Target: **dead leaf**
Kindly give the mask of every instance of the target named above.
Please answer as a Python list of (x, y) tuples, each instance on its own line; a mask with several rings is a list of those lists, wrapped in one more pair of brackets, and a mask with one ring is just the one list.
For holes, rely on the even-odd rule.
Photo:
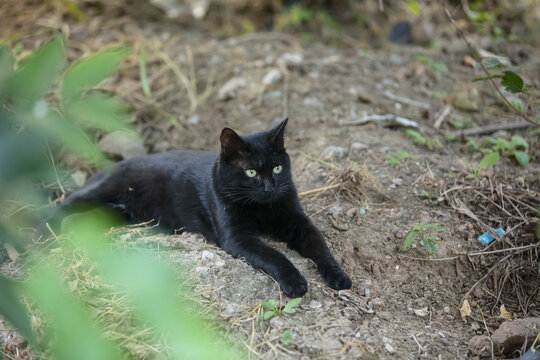
[(460, 309), (460, 314), (462, 319), (466, 324), (466, 317), (471, 315), (471, 309), (468, 300), (464, 300)]
[(500, 313), (499, 317), (502, 318), (503, 318), (509, 321), (513, 321), (514, 320), (512, 314), (508, 312), (503, 303), (503, 305), (500, 306)]

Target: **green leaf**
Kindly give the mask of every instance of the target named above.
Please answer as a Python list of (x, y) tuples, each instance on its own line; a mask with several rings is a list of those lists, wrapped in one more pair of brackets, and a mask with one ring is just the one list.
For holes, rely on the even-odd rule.
[(413, 229), (408, 235), (404, 241), (403, 245), (403, 249), (405, 249), (409, 247), (413, 244), (420, 233), (420, 231), (415, 229)]
[(296, 298), (291, 300), (285, 305), (285, 306), (283, 310), (284, 312), (289, 313), (295, 313), (296, 311), (294, 308), (298, 306), (301, 303), (302, 299), (303, 298)]
[(397, 159), (401, 160), (402, 159), (408, 158), (409, 157), (409, 153), (407, 152), (402, 151), (397, 154)]
[(514, 135), (511, 139), (511, 148), (514, 149), (528, 149), (529, 147), (529, 145), (526, 140), (522, 137), (518, 135)]
[(409, 129), (405, 131), (407, 135), (413, 138), (413, 142), (418, 145), (423, 145), (427, 143), (427, 141), (421, 134), (414, 130), (410, 129)]
[(423, 240), (423, 246), (427, 251), (430, 255), (435, 255), (437, 252), (437, 250), (434, 242), (432, 238), (427, 238)]
[(498, 150), (505, 151), (511, 148), (511, 143), (506, 140), (502, 138), (498, 138), (497, 137), (496, 142), (495, 150)]
[(501, 67), (501, 64), (497, 58), (489, 57), (485, 57), (487, 58), (482, 58), (481, 63), (488, 69), (492, 68)]
[(78, 100), (68, 103), (66, 107), (66, 117), (77, 122), (81, 125), (106, 131), (108, 132), (118, 130), (123, 130), (127, 129), (127, 108), (125, 104), (117, 98), (101, 93), (95, 93)]
[(271, 310), (277, 310), (278, 306), (278, 303), (274, 300), (267, 300), (269, 301), (262, 302), (261, 305), (264, 309)]
[(69, 101), (73, 99), (78, 98), (85, 89), (93, 87), (97, 85), (106, 78), (114, 71), (125, 56), (127, 52), (125, 48), (118, 48), (116, 49), (103, 51), (93, 54), (74, 63), (66, 72), (63, 79), (62, 90), (62, 98), (64, 102)]
[(505, 71), (501, 82), (501, 85), (505, 87), (506, 90), (513, 93), (517, 93), (524, 92), (524, 84), (523, 80), (519, 75), (512, 71)]
[(33, 101), (43, 97), (50, 88), (53, 82), (57, 77), (64, 64), (64, 47), (63, 40), (59, 37), (57, 37), (41, 47), (22, 60), (20, 65), (11, 80), (10, 85), (10, 94), (13, 98)]
[(6, 45), (0, 47), (0, 105), (3, 101), (3, 97), (7, 89), (7, 86), (13, 74), (14, 64), (15, 60), (10, 48)]
[(0, 297), (0, 315), (7, 320), (32, 344), (36, 344), (27, 311), (26, 309), (19, 299), (22, 293), (18, 286), (15, 282), (0, 275), (0, 293), (2, 294)]
[(497, 142), (493, 137), (489, 137), (486, 136), (482, 137), (482, 147), (495, 146), (496, 146)]
[(273, 311), (266, 311), (268, 312), (264, 312), (263, 316), (263, 320), (265, 320), (265, 321), (270, 319), (276, 316), (277, 314), (277, 312)]
[(400, 161), (395, 157), (391, 155), (386, 155), (385, 158), (387, 161), (389, 165), (399, 165), (400, 163)]
[(495, 151), (488, 154), (484, 156), (480, 162), (478, 169), (478, 172), (482, 171), (481, 170), (494, 165), (498, 163), (500, 157), (499, 153)]
[(284, 344), (284, 345), (288, 345), (292, 343), (292, 338), (290, 332), (291, 331), (286, 330), (282, 335), (280, 342)]
[(523, 167), (527, 166), (530, 160), (530, 157), (526, 152), (522, 151), (515, 151), (514, 154), (514, 156), (519, 165)]
[(146, 53), (144, 45), (141, 45), (139, 61), (140, 79), (143, 92), (147, 98), (151, 99), (152, 98), (151, 91), (147, 75), (147, 70)]

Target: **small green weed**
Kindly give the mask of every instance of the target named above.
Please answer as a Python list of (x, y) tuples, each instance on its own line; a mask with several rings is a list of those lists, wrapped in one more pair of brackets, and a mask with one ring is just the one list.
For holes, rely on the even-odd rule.
[(292, 314), (296, 312), (296, 308), (301, 302), (303, 298), (294, 298), (289, 301), (282, 309), (280, 309), (278, 302), (274, 300), (269, 300), (261, 303), (262, 307), (267, 310), (262, 315), (263, 320), (269, 320), (274, 317), (281, 315), (284, 313), (288, 314)]
[(292, 338), (290, 333), (291, 332), (287, 330), (285, 331), (284, 331), (280, 340), (280, 342), (284, 344), (284, 345), (288, 345), (292, 343)]
[(445, 63), (441, 62), (437, 62), (423, 55), (416, 55), (416, 60), (420, 63), (426, 66), (433, 72), (440, 72), (446, 74), (449, 72), (449, 71)]
[[(467, 147), (472, 151), (479, 151), (487, 155), (484, 158), (491, 153), (496, 152), (506, 156), (514, 158), (517, 163), (521, 166), (524, 167), (528, 165), (530, 161), (530, 155), (528, 154), (529, 144), (524, 138), (518, 135), (513, 135), (510, 141), (503, 138), (483, 137), (479, 146), (473, 138), (467, 138)], [(477, 173), (474, 177), (478, 177)], [(494, 157), (495, 159), (495, 155), (490, 155)], [(497, 156), (497, 162), (499, 159)]]
[(387, 161), (389, 165), (400, 165), (401, 163), (400, 159), (401, 160), (409, 157), (409, 153), (407, 152), (401, 151), (403, 152), (399, 152), (396, 157), (395, 157), (391, 155), (386, 155), (385, 158)]
[(427, 224), (421, 222), (417, 223), (409, 233), (404, 241), (403, 245), (403, 249), (410, 247), (417, 241), (415, 240), (420, 237), (422, 245), (430, 255), (435, 255), (437, 251), (435, 244), (435, 241), (442, 241), (434, 237), (431, 233), (434, 232), (440, 232), (445, 229), (437, 223), (433, 223)]
[(483, 58), (482, 63), (486, 69), (497, 69), (499, 72), (486, 77), (481, 77), (473, 79), (472, 82), (488, 80), (489, 79), (501, 79), (501, 86), (511, 93), (527, 93), (528, 89), (524, 85), (524, 81), (516, 72), (509, 70), (502, 71), (502, 65), (497, 58)]
[(408, 129), (407, 131), (406, 129), (406, 134), (412, 138), (414, 143), (418, 145), (422, 145), (427, 147), (429, 150), (433, 150), (435, 147), (441, 149), (445, 148), (438, 138), (430, 139), (428, 139), (423, 136), (418, 132), (414, 130), (410, 129)]
[(500, 158), (499, 154), (497, 151), (493, 151), (484, 156), (480, 162), (479, 166), (470, 168), (471, 172), (471, 173), (468, 178), (477, 178), (482, 170), (489, 167), (493, 166), (498, 163), (498, 162)]

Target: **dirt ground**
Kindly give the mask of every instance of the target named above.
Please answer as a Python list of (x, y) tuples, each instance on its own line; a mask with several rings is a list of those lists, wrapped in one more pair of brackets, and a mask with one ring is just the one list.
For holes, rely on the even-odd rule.
[[(151, 237), (148, 241), (162, 244), (161, 253), (188, 267), (200, 301), (214, 308), (229, 337), (254, 359), (388, 359), (393, 358), (466, 359), (475, 358), (468, 345), (471, 337), (495, 330), (504, 320), (499, 317), (501, 304), (516, 318), (540, 317), (539, 246), (534, 234), (535, 209), (540, 206), (539, 139), (524, 129), (499, 131), (484, 134), (507, 139), (518, 133), (528, 141), (531, 162), (525, 169), (504, 155), (496, 166), (484, 170), (477, 179), (469, 179), (470, 167), (479, 164), (482, 154), (468, 150), (466, 140), (446, 141), (448, 135), (459, 133), (456, 123), (471, 128), (520, 120), (509, 112), (487, 82), (470, 82), (482, 72), (462, 64), (468, 50), (459, 40), (445, 44), (446, 52), (413, 45), (389, 45), (375, 50), (360, 43), (336, 46), (302, 42), (293, 36), (279, 33), (254, 33), (226, 39), (114, 12), (115, 8), (82, 24), (69, 18), (59, 22), (58, 15), (39, 2), (11, 1), (0, 27), (1, 37), (38, 28), (37, 32), (20, 40), (25, 49), (31, 49), (55, 28), (68, 35), (68, 55), (71, 59), (104, 46), (132, 43), (134, 51), (113, 80), (104, 85), (133, 107), (133, 126), (140, 131), (147, 153), (181, 148), (218, 150), (220, 130), (226, 125), (245, 133), (266, 129), (281, 118), (290, 117), (285, 142), (291, 158), (295, 182), (300, 193), (327, 187), (302, 197), (301, 204), (325, 236), (333, 253), (354, 281), (351, 291), (335, 291), (325, 286), (312, 263), (275, 243), (309, 280), (309, 288), (296, 313), (262, 321), (260, 303), (272, 299), (284, 304), (288, 301), (271, 278), (193, 235)], [(417, 223), (438, 223), (445, 229), (437, 234), (437, 254), (429, 257), (421, 245), (403, 250), (404, 239)], [(416, 145), (401, 124), (370, 121), (361, 125), (348, 125), (369, 116), (389, 114), (412, 120), (426, 139), (440, 139), (443, 148)], [(540, 76), (540, 50), (524, 45), (511, 51), (527, 54), (519, 70), (537, 100)], [(147, 50), (152, 99), (145, 98), (139, 82), (137, 53), (143, 44)], [(477, 240), (487, 227), (504, 229), (508, 235), (486, 247)], [(418, 60), (418, 54), (446, 65), (448, 72), (437, 71)], [(466, 297), (473, 313), (464, 323), (457, 311)], [(393, 165), (386, 158), (402, 152), (410, 155)], [(39, 24), (29, 24), (23, 19), (41, 14)], [(285, 330), (292, 334), (289, 345), (281, 341)], [(434, 125), (448, 107), (449, 112), (437, 129)], [(173, 115), (177, 122), (163, 117), (163, 110)], [(469, 106), (458, 103), (458, 98), (473, 104)], [(471, 136), (480, 144), (481, 135)], [(167, 65), (166, 57), (178, 67)]]

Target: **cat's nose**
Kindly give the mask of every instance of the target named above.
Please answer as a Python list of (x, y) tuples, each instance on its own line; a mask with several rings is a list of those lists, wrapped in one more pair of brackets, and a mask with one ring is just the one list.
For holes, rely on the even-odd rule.
[(265, 181), (264, 184), (263, 192), (266, 194), (268, 194), (272, 192), (273, 188), (273, 184), (271, 182), (267, 181)]

